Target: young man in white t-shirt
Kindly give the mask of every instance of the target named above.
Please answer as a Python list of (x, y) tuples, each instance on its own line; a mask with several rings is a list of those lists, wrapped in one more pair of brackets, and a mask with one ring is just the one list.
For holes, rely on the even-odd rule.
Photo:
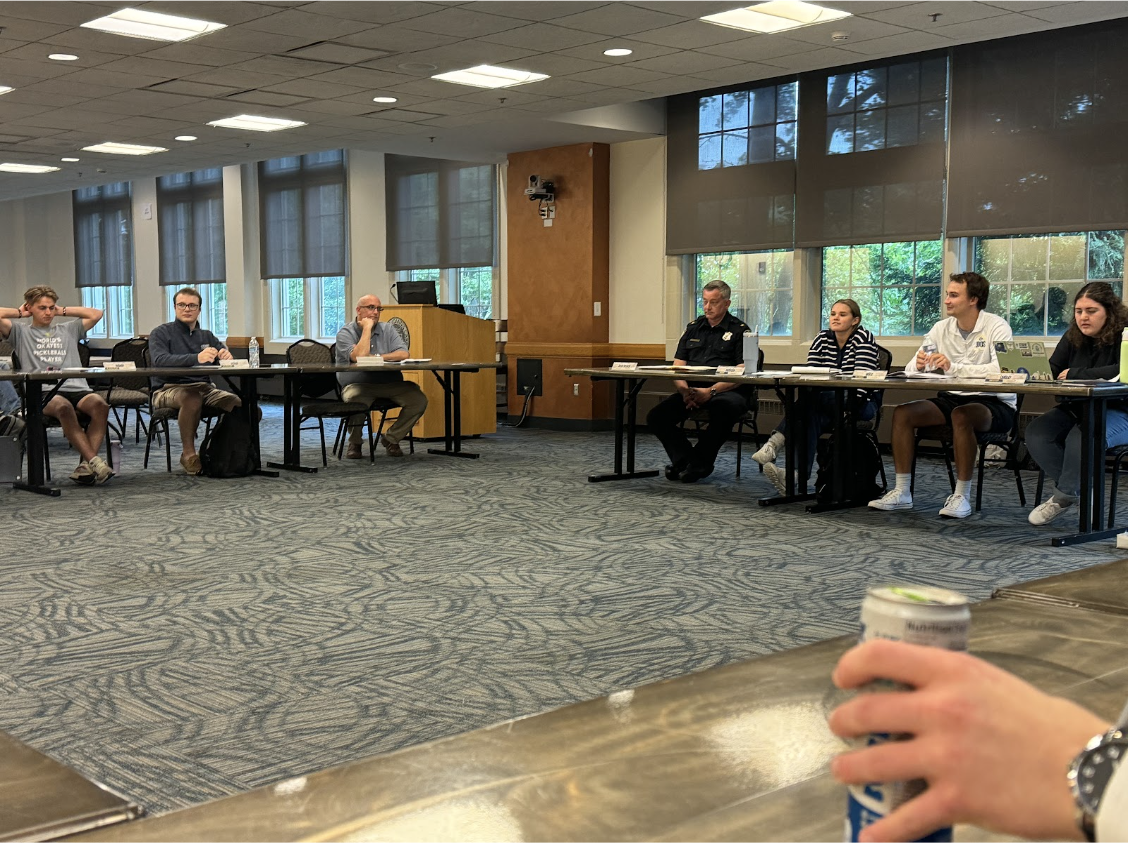
[[(942, 391), (934, 398), (899, 405), (894, 411), (892, 440), (896, 477), (895, 486), (883, 496), (869, 503), (870, 508), (885, 510), (911, 509), (913, 502), (910, 487), (916, 428), (950, 425), (953, 432), (953, 448), (957, 480), (955, 489), (938, 513), (945, 518), (965, 518), (971, 514), (971, 485), (978, 445), (976, 432), (1008, 432), (1014, 425), (1017, 401), (1015, 394), (1000, 394)], [(956, 377), (980, 377), (1001, 371), (995, 352), (995, 342), (1012, 340), (1012, 329), (1003, 318), (985, 311), (989, 294), (989, 282), (977, 272), (951, 274), (945, 297), (946, 318), (936, 323), (925, 337), (925, 343), (905, 368), (906, 373), (930, 370)], [(926, 355), (925, 346), (930, 339), (936, 346), (936, 351)]]

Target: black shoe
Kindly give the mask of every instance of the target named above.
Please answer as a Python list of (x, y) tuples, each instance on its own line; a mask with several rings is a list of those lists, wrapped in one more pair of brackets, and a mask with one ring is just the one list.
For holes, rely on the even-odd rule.
[(681, 473), (680, 480), (683, 483), (694, 483), (712, 474), (712, 468), (705, 469), (691, 466)]
[(667, 480), (674, 482), (678, 481), (685, 468), (685, 464), (670, 464), (665, 466), (664, 473)]

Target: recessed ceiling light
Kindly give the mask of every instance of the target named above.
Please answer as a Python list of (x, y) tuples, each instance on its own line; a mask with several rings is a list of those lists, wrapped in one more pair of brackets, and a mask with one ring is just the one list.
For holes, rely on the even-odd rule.
[(174, 137), (174, 140), (178, 141), (187, 142), (195, 141), (198, 139), (197, 136), (191, 135), (179, 135)]
[(851, 16), (849, 12), (824, 7), (798, 0), (770, 0), (772, 1), (702, 17), (703, 21), (730, 28), (761, 33), (774, 33), (839, 19)]
[(621, 57), (631, 55), (634, 51), (624, 48), (613, 48), (603, 51), (603, 55), (611, 57)]
[(498, 88), (509, 87), (548, 79), (549, 75), (485, 65), (480, 65), (471, 68), (435, 75), (433, 79), (471, 86), (486, 88)]
[(48, 55), (49, 60), (62, 61), (76, 61), (79, 57), (73, 54), (59, 53), (53, 53)]
[(373, 102), (389, 104), (398, 102), (398, 98), (389, 96), (378, 96), (373, 98)]
[(398, 64), (396, 68), (407, 71), (412, 72), (428, 73), (437, 69), (437, 65), (425, 62), (411, 61)]
[(246, 114), (209, 122), (207, 125), (215, 127), (241, 129), (253, 131), (270, 132), (307, 125), (306, 123), (299, 121), (250, 115)]
[(85, 151), (113, 154), (134, 155), (145, 155), (167, 151), (167, 149), (159, 146), (150, 146), (116, 142), (105, 142), (100, 144), (88, 146), (81, 148)]
[(176, 42), (183, 41), (224, 28), (225, 24), (179, 16), (153, 12), (134, 8), (126, 8), (107, 16), (81, 24), (83, 27), (136, 38)]
[(16, 173), (44, 173), (58, 171), (60, 168), (52, 166), (40, 165), (34, 165), (15, 163), (0, 163), (0, 171)]
[(63, 157), (60, 161), (67, 162), (78, 162), (81, 160), (76, 157)]
[(0, 95), (8, 93), (14, 90), (14, 87), (8, 86), (0, 85)]

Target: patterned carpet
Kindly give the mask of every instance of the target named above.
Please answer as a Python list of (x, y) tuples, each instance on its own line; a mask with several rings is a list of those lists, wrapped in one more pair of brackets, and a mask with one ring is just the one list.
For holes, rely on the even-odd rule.
[[(1048, 529), (1029, 528), (1007, 475), (988, 475), (985, 513), (956, 523), (935, 517), (947, 489), (939, 467), (923, 460), (917, 511), (891, 514), (860, 510), (809, 517), (799, 505), (764, 509), (753, 504), (770, 487), (749, 461), (738, 480), (729, 448), (710, 481), (688, 486), (655, 479), (589, 485), (585, 475), (610, 466), (612, 435), (505, 429), (467, 445), (483, 456), (476, 462), (419, 454), (403, 460), (341, 461), (316, 474), (218, 481), (141, 469), (141, 448), (127, 442), (124, 473), (102, 488), (65, 487), (60, 499), (0, 491), (9, 548), (0, 568), (0, 728), (143, 804), (150, 812), (166, 811), (314, 770), (638, 685), (853, 631), (865, 584), (889, 579), (945, 584), (982, 600), (993, 588), (1116, 559), (1112, 542), (1051, 550)], [(278, 459), (279, 408), (269, 406), (264, 424), (264, 457)], [(52, 464), (64, 476), (74, 461), (54, 432)], [(643, 436), (639, 464), (660, 467), (660, 448)], [(303, 459), (316, 466), (320, 456), (308, 434)]]

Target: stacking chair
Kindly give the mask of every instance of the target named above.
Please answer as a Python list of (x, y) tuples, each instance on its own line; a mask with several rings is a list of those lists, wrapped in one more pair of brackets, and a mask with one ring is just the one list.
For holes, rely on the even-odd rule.
[[(869, 420), (858, 420), (855, 424), (856, 430), (870, 438), (880, 454), (880, 445), (878, 437), (882, 416), (884, 390), (874, 390), (873, 395), (876, 406), (876, 412), (873, 418)], [(878, 352), (877, 369), (888, 372), (892, 364), (892, 352), (884, 347), (878, 344)], [(883, 460), (881, 466), (882, 487), (888, 488), (887, 476)]]
[[(315, 419), (320, 436), (323, 466), (327, 466), (327, 456), (324, 421), (328, 419), (340, 419), (334, 445), (334, 454), (339, 457), (339, 451), (346, 440), (346, 425), (353, 417), (362, 416), (369, 430), (370, 459), (374, 442), (369, 406), (360, 402), (347, 402), (343, 400), (339, 383), (334, 372), (302, 374), (298, 380), (299, 430), (316, 430), (312, 427), (301, 428), (303, 422)], [(287, 362), (292, 365), (309, 364), (329, 364), (333, 362), (334, 354), (332, 349), (314, 340), (305, 338), (290, 345), (287, 350)]]
[[(1121, 474), (1125, 469), (1125, 463), (1128, 459), (1128, 445), (1118, 445), (1107, 448), (1106, 453), (1106, 469), (1108, 460), (1112, 461), (1111, 483), (1108, 496), (1109, 503), (1106, 527), (1112, 529), (1115, 525), (1115, 518), (1118, 487)], [(1034, 506), (1037, 507), (1042, 501), (1044, 490), (1045, 472), (1039, 468)]]
[[(143, 419), (143, 412), (151, 415), (150, 398), (151, 389), (149, 380), (146, 376), (122, 377), (112, 380), (108, 389), (101, 391), (112, 411), (123, 439), (127, 431), (129, 410), (135, 410), (135, 442), (139, 443), (140, 431), (144, 428), (148, 436), (148, 426)], [(112, 348), (111, 361), (133, 361), (139, 369), (148, 367), (148, 340), (143, 338), (131, 338), (118, 343)]]
[[(976, 433), (979, 453), (975, 511), (981, 510), (984, 473), (984, 464), (991, 459), (986, 457), (987, 446), (996, 445), (1005, 450), (1006, 456), (995, 461), (1014, 472), (1021, 507), (1026, 505), (1025, 493), (1020, 472), (1019, 455), (1022, 438), (1020, 434), (1020, 420), (1024, 394), (1020, 393), (1017, 397), (1015, 420), (1011, 430), (1003, 433)], [(951, 426), (935, 426), (916, 429), (910, 493), (915, 490), (916, 457), (922, 440), (934, 440), (940, 443), (948, 474), (951, 488), (955, 490), (955, 479), (952, 461), (952, 442), (953, 432)]]

